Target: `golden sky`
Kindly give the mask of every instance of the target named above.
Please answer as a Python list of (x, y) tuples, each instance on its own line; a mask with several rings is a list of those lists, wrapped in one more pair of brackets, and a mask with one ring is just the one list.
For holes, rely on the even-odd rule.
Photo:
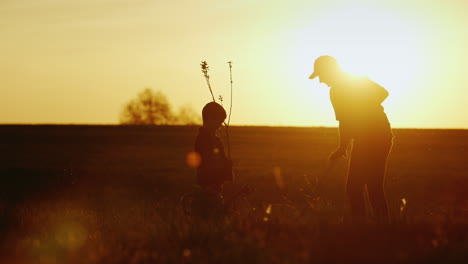
[(233, 61), (234, 97), (232, 124), (310, 126), (337, 126), (328, 96), (328, 87), (309, 78), (315, 58), (321, 55), (334, 55), (347, 71), (367, 76), (387, 89), (391, 94), (383, 104), (393, 127), (468, 128), (468, 66), (468, 21), (466, 0), (440, 0), (436, 1), (394, 0), (321, 1), (305, 0), (273, 1), (269, 0), (206, 1), (180, 0), (0, 0), (0, 90), (0, 123), (83, 123), (104, 124), (117, 123), (123, 105), (146, 87), (162, 91), (175, 108), (190, 103), (198, 112), (211, 97), (198, 64), (205, 59), (211, 68), (210, 74), (215, 96), (220, 95), (229, 101), (229, 69), (226, 61)]

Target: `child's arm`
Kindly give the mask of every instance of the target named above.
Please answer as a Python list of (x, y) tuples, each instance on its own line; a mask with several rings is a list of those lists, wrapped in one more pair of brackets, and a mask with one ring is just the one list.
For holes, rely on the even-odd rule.
[(225, 180), (228, 181), (232, 181), (234, 180), (233, 173), (233, 167), (232, 160), (231, 160), (227, 158), (225, 160), (225, 172), (224, 170)]

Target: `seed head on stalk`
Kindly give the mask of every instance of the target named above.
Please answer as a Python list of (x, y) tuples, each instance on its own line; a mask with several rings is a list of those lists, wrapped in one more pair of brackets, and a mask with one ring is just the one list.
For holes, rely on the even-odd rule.
[(228, 130), (230, 123), (232, 109), (233, 91), (232, 71), (232, 61), (228, 61), (229, 68), (230, 74), (230, 106), (228, 118), (227, 122), (224, 122), (226, 135), (227, 142), (228, 148), (228, 157), (231, 158), (231, 150), (229, 138), (229, 134)]
[(230, 73), (230, 107), (228, 119), (227, 126), (229, 126), (230, 122), (231, 114), (232, 110), (233, 94), (233, 88), (232, 71), (232, 61), (228, 61), (227, 64), (228, 62)]
[(201, 65), (202, 70), (201, 70), (204, 75), (205, 78), (209, 89), (213, 100), (214, 103), (215, 101), (215, 100), (212, 89), (210, 84), (209, 77), (210, 77), (208, 73), (209, 67), (206, 61), (202, 61), (200, 65)]

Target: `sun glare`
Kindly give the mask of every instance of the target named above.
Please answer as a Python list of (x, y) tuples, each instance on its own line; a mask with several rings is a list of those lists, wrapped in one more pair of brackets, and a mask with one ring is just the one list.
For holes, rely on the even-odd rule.
[(414, 76), (416, 67), (421, 58), (419, 58), (417, 33), (412, 24), (402, 16), (387, 10), (365, 7), (345, 7), (330, 12), (326, 14), (316, 23), (312, 33), (323, 37), (325, 41), (316, 44), (324, 44), (321, 48), (336, 56), (344, 69), (354, 73), (366, 75), (371, 74), (381, 75), (385, 76), (384, 72), (396, 72), (397, 69), (404, 68), (405, 72), (399, 71), (399, 76)]
[[(297, 81), (296, 85), (314, 90), (312, 95), (321, 106), (315, 106), (318, 111), (329, 112), (329, 102), (323, 96), (328, 96), (323, 91), (315, 92), (319, 90), (323, 90), (317, 79), (311, 82), (307, 78), (313, 70), (314, 59), (322, 55), (331, 55), (335, 57), (345, 71), (353, 74), (367, 76), (382, 85), (390, 91), (392, 102), (386, 102), (387, 107), (402, 102), (418, 93), (414, 89), (410, 89), (412, 82), (421, 77), (421, 73), (424, 72), (424, 57), (419, 47), (422, 41), (416, 25), (412, 24), (408, 18), (391, 10), (365, 7), (347, 7), (330, 9), (318, 17), (311, 18), (303, 23), (303, 27), (291, 33), (291, 38), (295, 39), (294, 46), (294, 59), (291, 71), (296, 71), (296, 78), (302, 77), (302, 81)], [(297, 96), (306, 104), (311, 97), (303, 96), (304, 90), (298, 89), (302, 96)], [(330, 118), (328, 121), (320, 120), (331, 125), (335, 123)]]

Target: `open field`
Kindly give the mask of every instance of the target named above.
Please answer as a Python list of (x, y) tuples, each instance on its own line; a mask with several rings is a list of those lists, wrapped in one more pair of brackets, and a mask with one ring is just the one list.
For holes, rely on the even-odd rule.
[[(255, 191), (239, 200), (236, 211), (221, 222), (212, 223), (184, 215), (178, 203), (181, 195), (192, 190), (195, 183), (195, 171), (186, 165), (185, 158), (192, 148), (198, 127), (66, 126), (0, 126), (1, 226), (2, 243), (0, 263), (319, 263), (336, 263), (355, 261), (387, 263), (459, 263), (468, 260), (468, 130), (436, 130), (396, 129), (393, 149), (388, 164), (386, 187), (393, 223), (388, 226), (351, 227), (346, 223), (348, 208), (344, 194), (346, 161), (342, 161), (326, 175), (327, 157), (337, 144), (338, 137), (336, 128), (230, 127), (232, 154), (236, 170), (236, 181), (226, 186), (225, 197), (230, 197), (244, 184), (249, 183)], [(315, 179), (322, 176), (321, 189), (314, 190)], [(280, 172), (282, 185), (273, 174)], [(407, 203), (401, 208), (403, 197)]]

